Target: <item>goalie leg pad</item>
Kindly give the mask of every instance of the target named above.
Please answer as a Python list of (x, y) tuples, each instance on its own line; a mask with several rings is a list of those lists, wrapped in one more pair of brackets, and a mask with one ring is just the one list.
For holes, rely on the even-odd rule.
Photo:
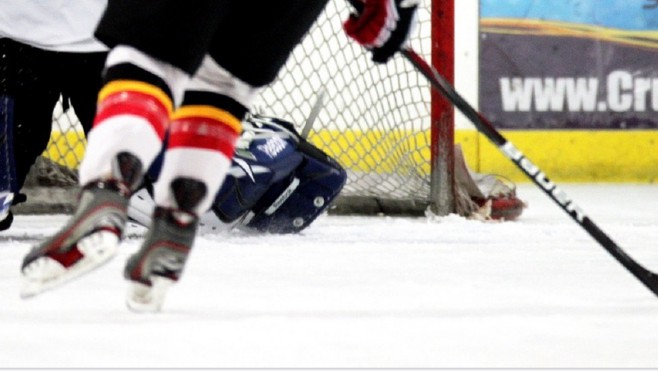
[(308, 142), (302, 141), (299, 148), (304, 157), (302, 164), (287, 178), (280, 181), (272, 186), (261, 199), (258, 204), (253, 210), (253, 216), (245, 220), (245, 227), (263, 232), (276, 233), (298, 233), (309, 225), (323, 212), (328, 208), (341, 191), (347, 179), (347, 175), (345, 171), (338, 163)]

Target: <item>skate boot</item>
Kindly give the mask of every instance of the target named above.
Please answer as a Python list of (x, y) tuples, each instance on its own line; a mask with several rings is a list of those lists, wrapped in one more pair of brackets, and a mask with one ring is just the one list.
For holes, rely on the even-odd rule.
[(91, 182), (84, 186), (80, 193), (76, 211), (68, 223), (55, 235), (31, 250), (24, 258), (21, 269), (23, 280), (21, 295), (24, 298), (30, 297), (69, 281), (104, 264), (114, 256), (121, 240), (127, 217), (127, 208), (131, 193), (141, 178), (141, 163), (136, 157), (124, 152), (117, 156), (113, 173), (116, 178)]
[(161, 309), (166, 292), (171, 285), (179, 280), (182, 273), (196, 234), (198, 219), (195, 215), (181, 210), (174, 210), (156, 207), (154, 211), (153, 220), (141, 249), (129, 259), (124, 272), (124, 276), (130, 283), (127, 301), (127, 306), (132, 310), (138, 312), (157, 312)]
[(128, 203), (128, 193), (115, 180), (108, 182), (93, 182), (83, 188), (80, 196), (78, 209), (72, 218), (60, 232), (31, 250), (23, 260), (22, 273), (24, 280), (21, 296), (27, 298), (71, 280), (99, 266), (108, 261), (116, 254), (125, 223)]
[(139, 251), (128, 260), (123, 276), (129, 281), (129, 287), (127, 299), (128, 308), (137, 312), (158, 312), (161, 308), (168, 288), (180, 279), (196, 234), (199, 218), (193, 210), (206, 193), (206, 188), (204, 184), (195, 180), (184, 178), (177, 178), (171, 185), (177, 208), (155, 207), (150, 228)]

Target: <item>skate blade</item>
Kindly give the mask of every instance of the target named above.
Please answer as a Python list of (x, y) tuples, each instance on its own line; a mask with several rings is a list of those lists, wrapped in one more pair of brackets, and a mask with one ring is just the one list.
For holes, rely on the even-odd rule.
[(170, 286), (174, 284), (173, 280), (157, 276), (151, 276), (152, 285), (150, 286), (138, 282), (130, 281), (130, 284), (126, 301), (126, 305), (131, 311), (141, 313), (155, 313), (160, 311), (162, 307), (166, 293)]
[(20, 297), (24, 299), (30, 298), (68, 282), (106, 263), (114, 257), (118, 251), (119, 239), (116, 234), (108, 231), (101, 231), (81, 239), (78, 243), (78, 249), (84, 255), (81, 259), (73, 265), (67, 268), (61, 265), (58, 261), (46, 256), (39, 258), (24, 268), (22, 272), (23, 278), (23, 285), (20, 292)]

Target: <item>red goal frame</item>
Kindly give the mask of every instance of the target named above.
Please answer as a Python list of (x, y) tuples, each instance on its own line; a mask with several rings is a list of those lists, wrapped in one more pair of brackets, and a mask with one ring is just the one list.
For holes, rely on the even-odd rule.
[[(454, 131), (455, 123), (454, 106), (432, 88), (431, 97), (431, 168), (430, 189), (431, 209), (434, 214), (444, 216), (455, 212), (456, 208), (455, 182), (454, 173)], [(455, 13), (454, 0), (433, 0), (431, 20), (432, 24), (432, 48), (431, 63), (437, 71), (454, 85), (454, 41)]]

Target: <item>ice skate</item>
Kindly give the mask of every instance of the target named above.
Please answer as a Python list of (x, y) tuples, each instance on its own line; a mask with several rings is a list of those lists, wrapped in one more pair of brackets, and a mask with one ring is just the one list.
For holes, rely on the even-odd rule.
[(128, 188), (120, 182), (115, 180), (93, 182), (84, 187), (81, 191), (78, 208), (72, 218), (61, 231), (30, 251), (23, 261), (21, 270), (24, 282), (21, 294), (22, 298), (30, 297), (69, 281), (106, 263), (116, 254), (126, 220), (127, 207), (130, 193)]
[(128, 308), (137, 312), (158, 312), (161, 308), (167, 291), (170, 286), (179, 280), (182, 273), (196, 233), (198, 222), (198, 217), (191, 213), (180, 210), (175, 210), (156, 207), (154, 212), (152, 224), (139, 251), (129, 259), (124, 272), (124, 276), (129, 282), (127, 301)]
[(140, 160), (128, 152), (122, 152), (117, 154), (112, 163), (112, 174), (106, 179), (88, 182), (81, 190), (76, 211), (70, 220), (57, 234), (32, 249), (24, 258), (21, 269), (24, 283), (20, 293), (23, 298), (30, 297), (69, 281), (106, 263), (116, 254), (123, 232), (127, 218), (127, 209), (130, 196), (142, 178), (142, 166)]

